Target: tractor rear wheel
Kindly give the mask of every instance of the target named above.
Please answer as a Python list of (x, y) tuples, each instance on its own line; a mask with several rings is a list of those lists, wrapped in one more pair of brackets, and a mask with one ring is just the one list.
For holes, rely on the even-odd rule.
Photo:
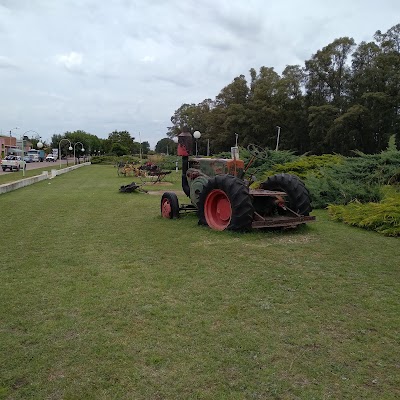
[(179, 202), (176, 194), (172, 192), (166, 192), (162, 195), (161, 202), (161, 216), (168, 219), (179, 218)]
[[(310, 196), (309, 192), (302, 181), (297, 176), (288, 174), (281, 173), (270, 177), (260, 185), (260, 188), (266, 190), (286, 192), (287, 196), (285, 200), (285, 205), (291, 210), (301, 215), (308, 216), (312, 209)], [(286, 214), (285, 210), (281, 208), (280, 214)]]
[(250, 230), (253, 219), (254, 209), (248, 188), (243, 181), (231, 175), (218, 175), (209, 180), (200, 195), (198, 204), (199, 224), (207, 225), (214, 230), (231, 230), (235, 231), (244, 230)]

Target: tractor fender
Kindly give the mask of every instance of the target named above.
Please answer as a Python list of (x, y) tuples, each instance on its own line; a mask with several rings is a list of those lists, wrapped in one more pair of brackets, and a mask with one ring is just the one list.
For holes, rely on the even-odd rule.
[(198, 208), (198, 204), (201, 193), (203, 192), (205, 187), (208, 183), (208, 177), (204, 175), (200, 175), (190, 182), (190, 198), (193, 205), (197, 208)]

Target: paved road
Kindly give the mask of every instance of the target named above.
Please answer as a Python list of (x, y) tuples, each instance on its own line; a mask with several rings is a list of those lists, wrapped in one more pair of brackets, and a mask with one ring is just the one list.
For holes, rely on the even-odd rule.
[[(47, 161), (41, 162), (34, 162), (25, 164), (27, 165), (26, 171), (27, 170), (31, 170), (41, 168), (56, 169), (60, 166), (60, 161), (58, 160), (55, 162), (45, 162)], [(5, 174), (11, 173), (7, 168), (7, 170), (3, 172), (3, 171), (0, 167), (0, 175)], [(68, 159), (68, 165), (70, 166), (74, 164), (73, 159), (72, 157), (72, 159)], [(63, 165), (67, 164), (67, 160), (60, 160)]]

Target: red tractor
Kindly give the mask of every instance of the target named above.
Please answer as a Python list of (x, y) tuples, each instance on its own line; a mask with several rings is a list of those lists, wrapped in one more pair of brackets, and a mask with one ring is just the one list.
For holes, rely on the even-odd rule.
[(192, 135), (184, 130), (178, 137), (178, 155), (182, 157), (182, 186), (184, 193), (191, 199), (191, 204), (184, 204), (180, 205), (176, 194), (172, 192), (164, 192), (161, 201), (161, 213), (164, 218), (178, 218), (181, 212), (196, 211), (201, 225), (208, 225), (211, 229), (240, 231), (254, 228), (293, 227), (306, 223), (314, 221), (315, 217), (309, 215), (312, 209), (309, 192), (301, 180), (297, 176), (286, 174), (280, 174), (269, 177), (266, 181), (261, 184), (259, 189), (249, 189), (252, 180), (246, 180), (245, 176), (248, 169), (257, 157), (265, 157), (265, 152), (257, 146), (251, 144), (248, 148), (252, 157), (246, 167), (243, 161), (238, 158), (236, 152), (237, 148), (233, 148), (232, 159), (190, 158), (192, 147)]

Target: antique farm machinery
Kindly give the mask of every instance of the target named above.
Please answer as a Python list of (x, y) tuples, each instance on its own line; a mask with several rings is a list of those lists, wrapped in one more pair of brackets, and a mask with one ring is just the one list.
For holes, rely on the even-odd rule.
[(218, 159), (195, 157), (190, 157), (192, 153), (192, 136), (186, 128), (178, 137), (178, 155), (182, 157), (182, 189), (192, 203), (179, 205), (178, 196), (172, 192), (166, 192), (162, 195), (161, 204), (161, 215), (165, 218), (178, 218), (181, 212), (196, 211), (199, 218), (199, 224), (206, 225), (215, 230), (249, 230), (253, 228), (292, 227), (314, 221), (315, 217), (309, 215), (312, 209), (309, 192), (301, 180), (297, 176), (286, 174), (280, 174), (269, 177), (266, 181), (261, 184), (259, 189), (249, 189), (252, 179), (246, 179), (246, 172), (256, 158), (265, 156), (265, 151), (254, 144), (247, 147), (252, 157), (245, 167), (243, 160), (239, 159), (237, 147), (232, 148), (232, 159)]

